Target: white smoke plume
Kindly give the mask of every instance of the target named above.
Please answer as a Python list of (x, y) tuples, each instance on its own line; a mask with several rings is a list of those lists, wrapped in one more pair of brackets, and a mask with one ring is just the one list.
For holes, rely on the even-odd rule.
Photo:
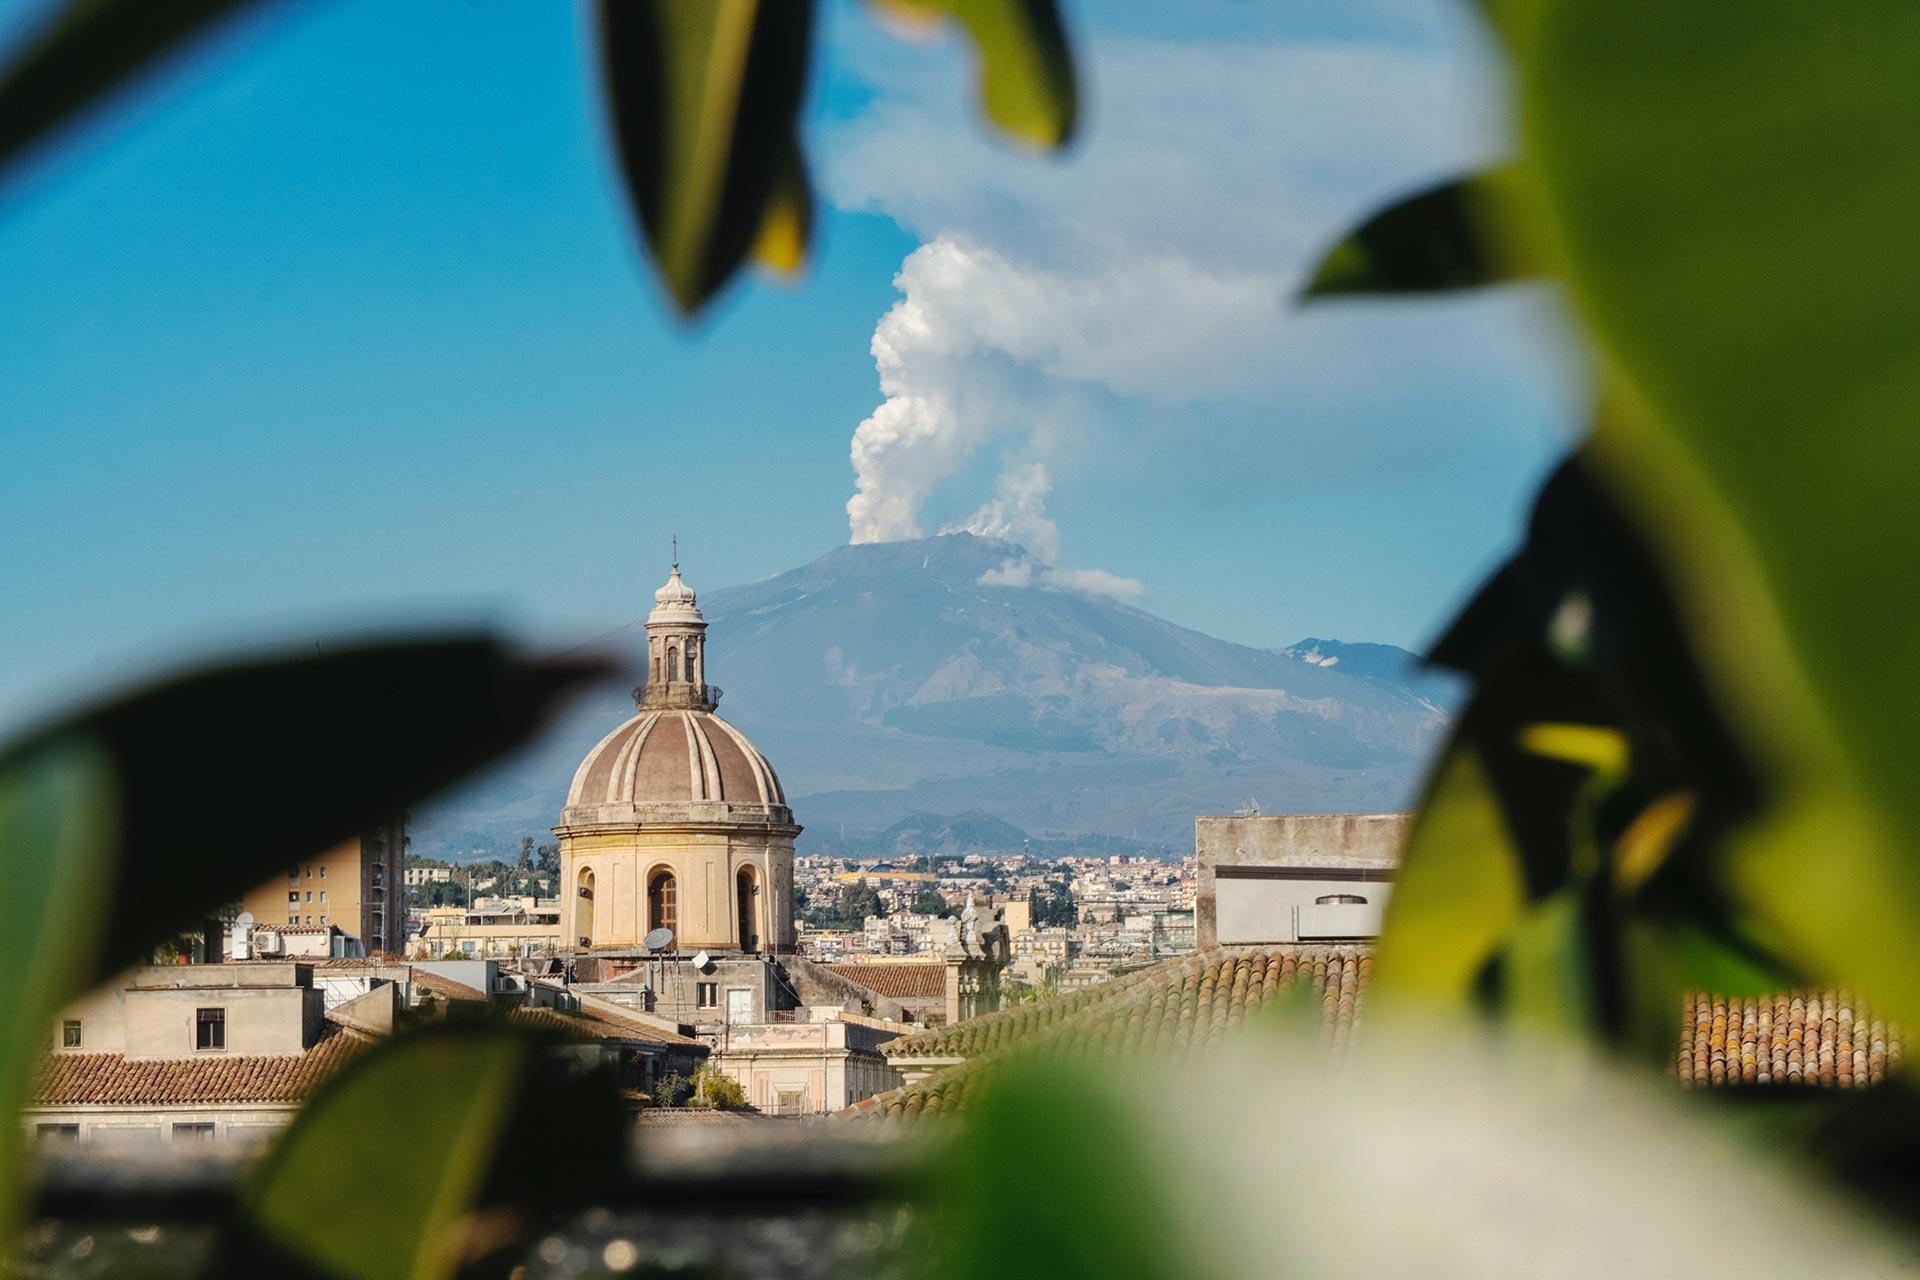
[[(920, 515), (929, 498), (980, 448), (1015, 432), (1029, 433), (1040, 410), (1031, 392), (1011, 404), (993, 375), (994, 361), (1119, 394), (1171, 398), (1256, 392), (1270, 379), (1287, 281), (1276, 271), (1215, 272), (1172, 253), (1103, 263), (1075, 272), (1039, 268), (963, 236), (945, 232), (909, 255), (893, 282), (904, 296), (881, 320), (870, 343), (885, 401), (857, 428), (850, 446), (857, 491), (847, 504), (853, 543), (920, 537)], [(959, 527), (1035, 539), (1034, 550), (1050, 561), (1058, 555), (1058, 532), (1044, 514), (1044, 494), (1052, 487), (1044, 467), (1016, 454), (996, 485), (996, 496)]]
[(990, 385), (968, 359), (983, 350), (1005, 349), (997, 317), (976, 305), (994, 294), (987, 282), (1010, 276), (998, 254), (954, 237), (942, 237), (910, 254), (893, 281), (903, 295), (878, 324), (870, 345), (885, 401), (855, 430), (851, 450), (857, 490), (847, 505), (852, 543), (921, 537), (920, 514), (928, 498), (981, 446), (1005, 431), (1008, 421), (995, 404)]
[(1045, 511), (1045, 498), (1052, 488), (1051, 478), (1044, 463), (1034, 462), (1023, 466), (1010, 464), (1002, 471), (996, 484), (996, 495), (965, 520), (947, 528), (942, 532), (961, 531), (1023, 543), (1046, 563), (1055, 564), (1061, 551), (1058, 528)]
[[(969, 515), (946, 526), (1020, 541), (1039, 563), (1010, 562), (988, 575), (994, 584), (1137, 596), (1140, 584), (1097, 570), (1059, 568), (1063, 540), (1046, 504), (1057, 480), (1073, 476), (1072, 438), (1116, 403), (1148, 404), (1159, 415), (1205, 405), (1291, 405), (1309, 394), (1341, 402), (1345, 432), (1337, 452), (1297, 427), (1288, 470), (1298, 474), (1321, 453), (1369, 458), (1354, 423), (1374, 431), (1373, 456), (1404, 455), (1405, 413), (1362, 414), (1352, 406), (1394, 405), (1377, 388), (1457, 375), (1464, 349), (1499, 367), (1521, 312), (1497, 299), (1443, 332), (1418, 316), (1402, 321), (1348, 308), (1304, 320), (1287, 302), (1327, 237), (1383, 197), (1477, 165), (1500, 147), (1472, 37), (1451, 8), (1428, 0), (1385, 0), (1380, 39), (1361, 42), (1274, 31), (1268, 39), (1149, 40), (1097, 32), (1089, 44), (1096, 85), (1105, 86), (1085, 146), (1065, 165), (1013, 162), (951, 107), (951, 90), (885, 47), (864, 61), (875, 101), (832, 132), (825, 184), (836, 205), (885, 213), (923, 238), (894, 277), (901, 297), (878, 324), (871, 343), (883, 401), (852, 435), (855, 492), (846, 505), (853, 543), (920, 537), (928, 512), (948, 503), (984, 449), (1000, 455), (992, 494)], [(1208, 466), (1210, 441), (1198, 438), (1180, 461), (1196, 471)], [(1216, 448), (1213, 467), (1245, 464)]]

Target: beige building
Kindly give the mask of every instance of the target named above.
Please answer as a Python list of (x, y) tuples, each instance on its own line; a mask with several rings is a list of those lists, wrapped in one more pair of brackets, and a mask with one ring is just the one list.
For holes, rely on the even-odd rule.
[(787, 953), (793, 951), (793, 843), (799, 832), (772, 767), (746, 737), (714, 713), (721, 691), (707, 683), (705, 620), (676, 563), (647, 620), (648, 666), (646, 683), (636, 691), (637, 713), (606, 736), (583, 760), (573, 779), (557, 832), (562, 860), (561, 930), (564, 946), (577, 952), (643, 954), (642, 940), (655, 929), (671, 930), (675, 953)]
[(67, 1008), (54, 1025), (49, 1051), (21, 1120), (29, 1137), (42, 1145), (85, 1144), (129, 1152), (181, 1143), (244, 1147), (260, 1145), (287, 1123), (309, 1092), (372, 1039), (355, 1027), (391, 1027), (399, 988), (385, 984), (339, 1006), (339, 1019), (327, 1017), (309, 965), (286, 963), (159, 966), (138, 969)]
[(520, 898), (500, 900), (478, 899), (471, 909), (459, 907), (429, 908), (425, 913), (425, 925), (410, 947), (416, 959), (439, 959), (455, 951), (467, 957), (498, 959), (537, 959), (557, 955), (561, 944), (561, 909), (557, 899)]
[(879, 1046), (913, 1029), (905, 1025), (833, 1010), (807, 1011), (817, 1020), (758, 1024), (729, 1029), (717, 1059), (719, 1069), (743, 1085), (749, 1104), (770, 1115), (804, 1115), (838, 1111), (903, 1083), (904, 1077), (882, 1056)]
[(283, 926), (337, 927), (363, 955), (402, 955), (405, 948), (405, 824), (402, 818), (369, 831), (295, 867), (249, 892), (240, 903), (260, 929), (274, 929)]
[(1197, 885), (1195, 929), (1197, 946), (1360, 940), (1377, 936), (1412, 814), (1331, 814), (1327, 815), (1244, 815), (1196, 818)]
[(289, 1122), (306, 1098), (365, 1048), (406, 1023), (432, 1020), (512, 1001), (504, 1017), (578, 1041), (633, 1089), (648, 1089), (669, 1071), (688, 1075), (707, 1058), (708, 1048), (673, 1022), (605, 1004), (553, 983), (503, 989), (494, 962), (479, 960), (411, 964), (339, 958), (306, 963), (255, 961), (138, 968), (64, 1009), (56, 1021), (22, 1121), (27, 1137), (44, 1146), (87, 1146), (117, 1152), (164, 1152), (170, 1144), (187, 1143), (241, 1151), (258, 1147)]

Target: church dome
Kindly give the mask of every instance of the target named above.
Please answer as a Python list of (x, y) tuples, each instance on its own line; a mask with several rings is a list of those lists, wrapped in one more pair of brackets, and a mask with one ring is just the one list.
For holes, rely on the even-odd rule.
[(793, 950), (793, 843), (800, 834), (774, 769), (744, 734), (714, 713), (721, 691), (707, 683), (707, 622), (680, 571), (676, 558), (667, 582), (657, 590), (645, 624), (644, 682), (633, 691), (637, 709), (590, 749), (574, 773), (558, 826), (562, 878), (561, 929), (569, 950), (651, 955), (663, 929), (683, 952), (785, 952)]
[(640, 712), (618, 727), (589, 752), (576, 772), (568, 796), (567, 807), (612, 805), (639, 806), (719, 802), (730, 806), (785, 807), (785, 798), (771, 765), (743, 733), (710, 711), (698, 709), (655, 709), (643, 706)]

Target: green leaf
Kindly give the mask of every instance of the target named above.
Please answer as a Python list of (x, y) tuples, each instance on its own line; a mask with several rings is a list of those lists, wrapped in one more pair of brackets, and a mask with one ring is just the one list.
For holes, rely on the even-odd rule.
[[(545, 722), (558, 696), (607, 669), (593, 661), (538, 662), (519, 659), (489, 640), (464, 638), (356, 646), (326, 653), (255, 660), (174, 678), (67, 718), (0, 753), (0, 775), (68, 740), (88, 742), (111, 770), (118, 816), (111, 843), (90, 842), (113, 889), (92, 961), (67, 974), (66, 995), (142, 956), (154, 943), (203, 922), (206, 913), (277, 872), (411, 806), (530, 737)], [(34, 866), (46, 857), (45, 846), (7, 847), (5, 856)]]
[(1141, 1140), (1142, 1129), (1098, 1064), (1044, 1054), (1003, 1063), (971, 1106), (957, 1146), (944, 1161), (946, 1209), (950, 1215), (948, 1274), (955, 1278), (992, 1276), (1009, 1280), (1128, 1280), (1190, 1275), (1156, 1194), (1141, 1195), (1142, 1184), (1155, 1187), (1155, 1168)]
[[(14, 974), (0, 991), (0, 1034), (12, 1050), (0, 1055), (0, 1114), (15, 1118), (25, 1103), (38, 1062), (49, 1045), (53, 1018), (77, 976), (94, 965), (119, 818), (112, 765), (105, 752), (82, 733), (53, 737), (0, 763), (0, 896), (8, 905)], [(0, 1232), (16, 1232), (22, 1162), (16, 1153), (0, 1160)], [(19, 1144), (19, 1126), (15, 1124), (9, 1141)]]
[[(1583, 895), (1571, 888), (1551, 896), (1527, 911), (1509, 935), (1500, 968), (1504, 1009), (1514, 1022), (1534, 1033), (1574, 1040), (1590, 1038), (1596, 1030), (1601, 994), (1597, 985)], [(1677, 1023), (1679, 1006), (1676, 1001), (1673, 1016)]]
[[(1857, 927), (1856, 902), (1891, 920), (1920, 916), (1920, 788), (1915, 788), (1920, 604), (1910, 566), (1920, 559), (1913, 495), (1920, 487), (1920, 343), (1920, 260), (1911, 243), (1919, 208), (1920, 6), (1849, 0), (1809, 7), (1775, 0), (1733, 5), (1541, 0), (1519, 53), (1526, 141), (1573, 294), (1637, 411), (1608, 422), (1598, 452), (1662, 522), (1668, 552), (1714, 622), (1704, 630), (1740, 700), (1749, 735), (1771, 752), (1784, 800), (1841, 818), (1831, 837), (1804, 820), (1780, 817), (1811, 843), (1776, 851), (1800, 898), (1772, 897), (1783, 928), (1799, 913), (1822, 922), (1800, 930), (1808, 961), (1920, 1016), (1920, 962), (1907, 927), (1887, 934)], [(1845, 844), (1850, 879), (1824, 846)], [(1765, 898), (1770, 878), (1755, 874), (1750, 885)]]
[(237, 13), (253, 6), (258, 0), (68, 0), (0, 75), (0, 177), (23, 157), (26, 152), (158, 62)]
[(1071, 139), (1077, 119), (1077, 88), (1073, 61), (1057, 6), (1050, 0), (875, 0), (881, 7), (912, 19), (930, 22), (945, 18), (964, 26), (978, 51), (980, 95), (988, 117), (1006, 133), (1036, 146), (1056, 149)]
[(604, 75), (622, 173), (635, 211), (668, 292), (684, 315), (696, 312), (722, 288), (767, 231), (771, 216), (784, 255), (798, 262), (792, 247), (798, 207), (790, 168), (798, 159), (796, 119), (806, 78), (812, 35), (812, 0), (718, 0), (688, 4), (670, 0), (602, 0), (599, 6)]
[(1512, 253), (1496, 243), (1489, 207), (1494, 198), (1497, 175), (1480, 175), (1447, 182), (1399, 200), (1377, 212), (1324, 255), (1302, 296), (1307, 299), (1347, 295), (1439, 292), (1477, 288), (1521, 278), (1525, 274), (1511, 266)]
[(441, 1280), (455, 1272), (483, 1227), (468, 1217), (475, 1207), (538, 1045), (527, 1037), (502, 1028), (441, 1026), (403, 1036), (375, 1048), (308, 1103), (252, 1183), (248, 1206), (258, 1231), (272, 1244), (345, 1280)]
[(1787, 989), (1796, 977), (1739, 940), (1720, 935), (1694, 921), (1635, 918), (1623, 923), (1621, 953), (1626, 976), (1626, 1038), (1649, 1062), (1672, 1062), (1684, 999), (1688, 993), (1704, 993), (1734, 998), (1768, 995)]
[(1527, 904), (1520, 857), (1508, 834), (1498, 798), (1486, 779), (1480, 758), (1473, 745), (1455, 740), (1438, 765), (1404, 852), (1382, 930), (1371, 999), (1382, 1000), (1415, 999), (1463, 1009), (1470, 1003), (1483, 970), (1521, 918)]

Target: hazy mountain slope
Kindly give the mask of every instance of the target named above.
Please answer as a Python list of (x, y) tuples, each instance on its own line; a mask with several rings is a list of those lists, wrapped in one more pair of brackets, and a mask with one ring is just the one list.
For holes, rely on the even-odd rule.
[[(1035, 586), (989, 585), (1039, 567), (1015, 544), (956, 533), (912, 542), (839, 547), (809, 564), (758, 583), (700, 594), (710, 624), (709, 675), (726, 690), (720, 713), (751, 735), (778, 768), (811, 844), (869, 836), (913, 814), (989, 814), (1039, 836), (1114, 835), (1175, 848), (1189, 843), (1193, 815), (1257, 802), (1270, 811), (1393, 807), (1409, 801), (1419, 766), (1442, 734), (1453, 687), (1395, 647), (1311, 639), (1284, 650), (1260, 650), (1215, 639), (1109, 598)], [(574, 763), (630, 706), (611, 693), (581, 710), (546, 747), (483, 780), (416, 821), (416, 848), (510, 839), (554, 822)], [(603, 640), (617, 650), (639, 655), (645, 634), (639, 621)]]

